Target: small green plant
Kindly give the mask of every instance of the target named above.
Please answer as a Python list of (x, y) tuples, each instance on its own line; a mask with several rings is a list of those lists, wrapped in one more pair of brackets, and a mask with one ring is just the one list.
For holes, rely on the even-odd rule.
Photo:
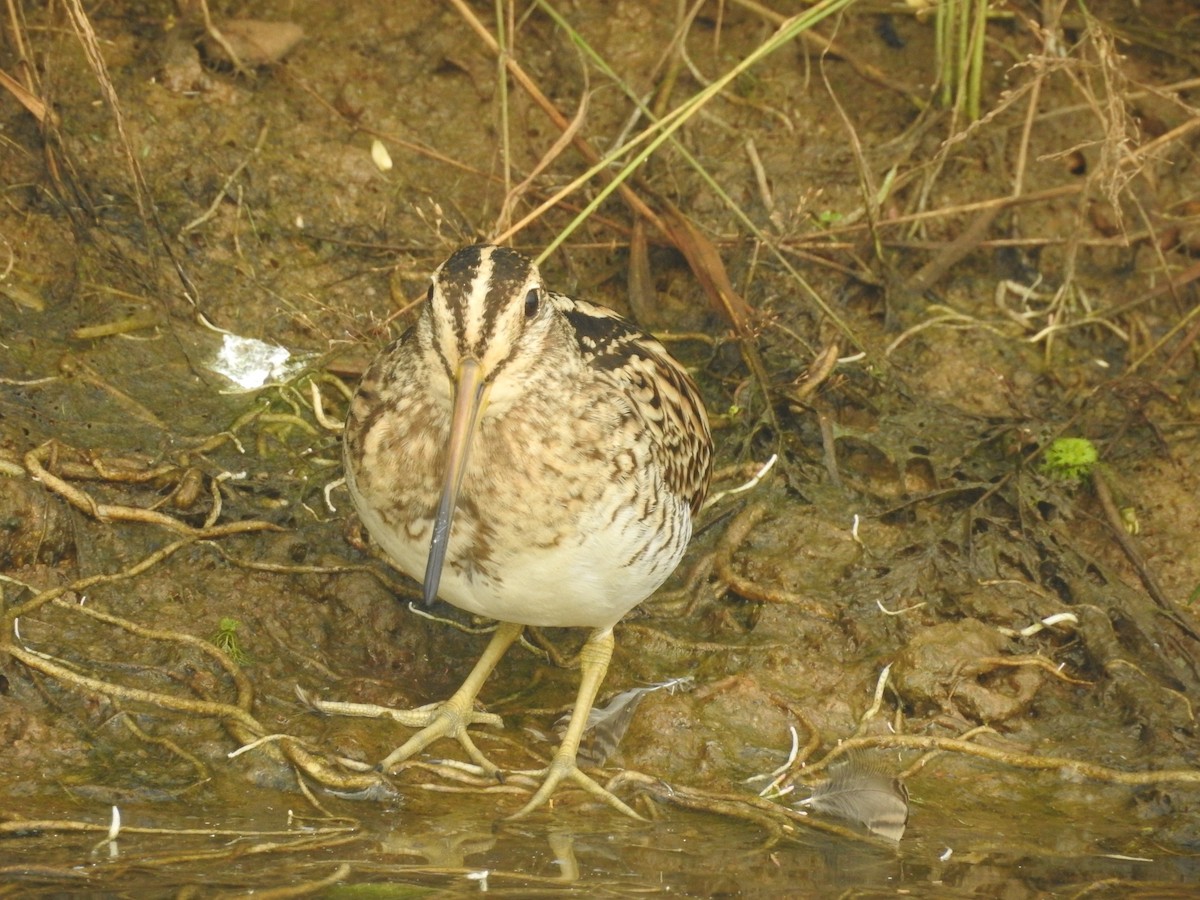
[(1099, 454), (1095, 446), (1090, 440), (1083, 438), (1064, 438), (1055, 439), (1045, 452), (1041, 470), (1051, 478), (1076, 481), (1089, 476), (1099, 461)]
[(212, 636), (211, 641), (214, 645), (223, 651), (238, 665), (243, 665), (247, 662), (248, 658), (239, 644), (237, 632), (240, 627), (240, 621), (229, 617), (224, 617), (220, 619), (218, 631)]

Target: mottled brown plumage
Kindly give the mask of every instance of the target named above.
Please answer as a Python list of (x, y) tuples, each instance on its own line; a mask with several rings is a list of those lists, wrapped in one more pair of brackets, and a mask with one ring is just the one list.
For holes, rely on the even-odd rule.
[(523, 626), (585, 626), (593, 629), (581, 655), (583, 681), (567, 735), (539, 790), (518, 815), (529, 813), (566, 777), (631, 815), (629, 808), (576, 769), (575, 750), (612, 650), (612, 625), (651, 593), (677, 567), (711, 474), (711, 440), (705, 413), (693, 380), (659, 343), (610, 310), (546, 290), (534, 263), (515, 251), (484, 244), (458, 250), (437, 271), (417, 324), (372, 363), (351, 405), (343, 444), (347, 481), (356, 509), (371, 534), (400, 569), (424, 583), (427, 602), (437, 596), (472, 613), (500, 620), (502, 624), (468, 680), (452, 699), (413, 718), (425, 728), (383, 762), (385, 767), (413, 755), (442, 735), (456, 736), (481, 767), (496, 772), (467, 735), (475, 694)]

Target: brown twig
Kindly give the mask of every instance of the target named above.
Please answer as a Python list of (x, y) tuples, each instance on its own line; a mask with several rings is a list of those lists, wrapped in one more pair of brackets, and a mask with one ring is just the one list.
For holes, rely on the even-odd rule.
[(857, 750), (872, 748), (944, 750), (980, 758), (1018, 768), (1037, 770), (1060, 770), (1103, 782), (1130, 785), (1177, 783), (1200, 784), (1200, 769), (1177, 769), (1126, 771), (1070, 757), (1046, 756), (1011, 752), (974, 743), (963, 739), (921, 735), (874, 735), (866, 737), (848, 739), (839, 743), (819, 764), (826, 767), (835, 759)]
[(282, 531), (282, 527), (260, 520), (237, 521), (207, 527), (197, 528), (164, 513), (144, 508), (99, 503), (88, 493), (77, 488), (48, 471), (43, 464), (59, 451), (59, 445), (52, 440), (25, 454), (24, 463), (30, 476), (83, 512), (99, 521), (108, 522), (120, 521), (159, 525), (172, 531), (198, 538), (214, 538), (228, 535), (269, 530)]
[(764, 503), (748, 505), (731, 523), (722, 537), (715, 552), (715, 572), (720, 582), (729, 590), (748, 600), (766, 603), (783, 604), (798, 607), (806, 613), (820, 619), (832, 620), (835, 615), (818, 602), (807, 596), (776, 587), (769, 587), (747, 578), (734, 570), (732, 560), (734, 551), (743, 544), (750, 534), (766, 516), (768, 509)]
[(1091, 481), (1092, 487), (1100, 503), (1110, 528), (1122, 551), (1133, 566), (1147, 591), (1159, 607), (1174, 615), (1176, 610), (1161, 588), (1152, 569), (1128, 533), (1115, 502), (1106, 478), (1101, 469), (1097, 468)]
[(941, 249), (935, 257), (923, 266), (904, 283), (902, 290), (917, 295), (923, 294), (927, 291), (961, 260), (977, 248), (979, 244), (986, 236), (991, 226), (1001, 211), (1002, 207), (995, 205), (980, 212), (960, 235)]

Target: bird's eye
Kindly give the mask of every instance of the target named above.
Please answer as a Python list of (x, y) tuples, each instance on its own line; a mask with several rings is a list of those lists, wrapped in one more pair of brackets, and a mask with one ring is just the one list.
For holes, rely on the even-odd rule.
[(525, 297), (525, 315), (527, 319), (531, 319), (538, 313), (540, 297), (538, 289), (530, 289)]
[(431, 283), (428, 289), (426, 301), (427, 303), (431, 303), (434, 295), (434, 287), (432, 283)]

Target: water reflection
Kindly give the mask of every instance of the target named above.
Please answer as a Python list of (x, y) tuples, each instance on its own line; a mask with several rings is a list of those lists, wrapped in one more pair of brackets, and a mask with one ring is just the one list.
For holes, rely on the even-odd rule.
[[(987, 809), (956, 810), (953, 818), (925, 805), (898, 847), (803, 829), (770, 846), (761, 828), (715, 816), (664, 808), (660, 821), (639, 824), (596, 809), (561, 806), (533, 821), (505, 823), (491, 798), (408, 798), (405, 804), (341, 803), (338, 812), (356, 819), (300, 820), (263, 792), (230, 809), (181, 809), (179, 804), (141, 804), (123, 808), (119, 857), (98, 848), (110, 821), (108, 808), (89, 802), (55, 811), (57, 826), (21, 831), (8, 818), (0, 865), (0, 885), (16, 886), (29, 895), (81, 890), (238, 892), (288, 888), (331, 896), (368, 889), (386, 896), (415, 891), (548, 893), (553, 895), (670, 893), (691, 896), (819, 896), (911, 892), (924, 896), (1036, 896), (1068, 887), (1095, 896), (1118, 896), (1132, 884), (1172, 896), (1200, 880), (1200, 863), (1194, 858), (1108, 853), (1102, 822), (1091, 832), (1050, 817), (995, 816)], [(92, 832), (69, 831), (63, 822), (94, 823)]]

